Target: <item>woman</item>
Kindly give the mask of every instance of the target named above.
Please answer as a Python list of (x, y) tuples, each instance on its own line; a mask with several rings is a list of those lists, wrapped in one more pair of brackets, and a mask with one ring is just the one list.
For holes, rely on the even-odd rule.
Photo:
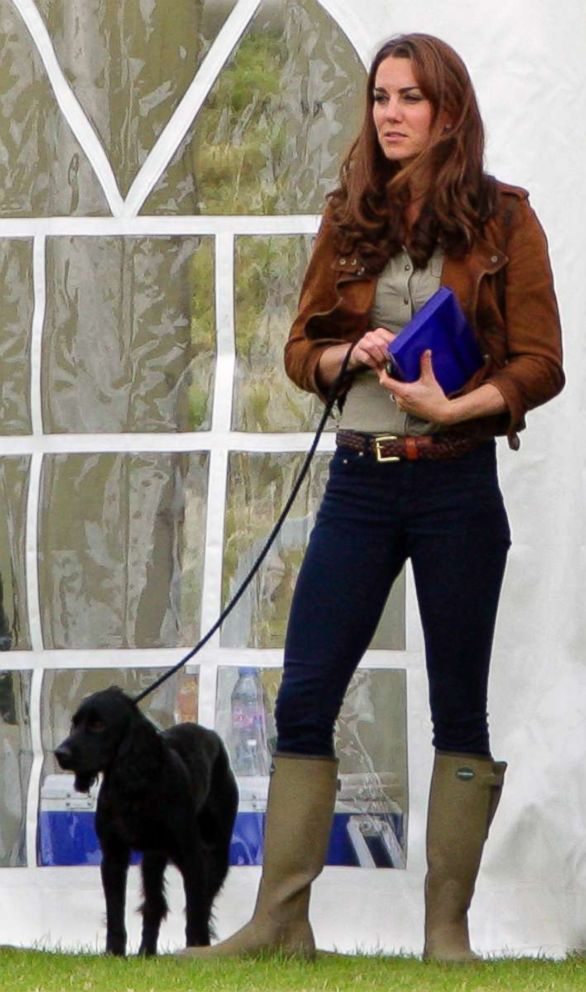
[[(278, 740), (270, 791), (263, 875), (253, 921), (207, 954), (239, 954), (274, 948), (309, 955), (316, 949), (308, 917), (310, 886), (324, 864), (334, 806), (337, 767), (332, 744), (333, 729), (348, 683), (370, 642), (393, 583), (407, 559), (411, 559), (425, 641), (435, 756), (428, 809), (425, 957), (447, 961), (472, 959), (466, 920), (486, 836), (500, 796), (506, 764), (491, 757), (487, 723), (487, 679), (496, 613), (509, 542), (509, 528), (496, 474), (495, 435), (505, 435), (516, 450), (526, 411), (554, 397), (563, 387), (559, 320), (545, 238), (524, 190), (500, 183), (483, 173), (483, 128), (471, 82), (462, 61), (450, 47), (432, 36), (413, 34), (392, 38), (376, 55), (368, 79), (366, 112), (362, 128), (342, 167), (340, 187), (331, 194), (302, 289), (299, 311), (285, 349), (287, 374), (302, 388), (324, 397), (350, 352), (330, 478), (294, 593), (285, 651), (284, 674), (276, 709)], [(455, 292), (481, 344), (485, 363), (458, 394), (447, 396), (434, 377), (432, 353), (424, 353), (419, 380), (405, 384), (385, 374), (388, 343), (441, 284)]]

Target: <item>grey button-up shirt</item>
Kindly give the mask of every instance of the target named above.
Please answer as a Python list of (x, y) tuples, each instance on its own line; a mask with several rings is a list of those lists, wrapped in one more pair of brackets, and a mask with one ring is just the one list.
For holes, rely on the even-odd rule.
[[(378, 279), (374, 301), (370, 316), (370, 328), (384, 327), (396, 333), (400, 331), (440, 286), (443, 261), (443, 251), (437, 247), (425, 270), (415, 269), (405, 248), (390, 260)], [(420, 435), (437, 430), (437, 425), (400, 411), (391, 400), (389, 392), (379, 385), (377, 374), (370, 370), (356, 374), (346, 398), (339, 424), (341, 428), (372, 433), (387, 433), (399, 435)]]

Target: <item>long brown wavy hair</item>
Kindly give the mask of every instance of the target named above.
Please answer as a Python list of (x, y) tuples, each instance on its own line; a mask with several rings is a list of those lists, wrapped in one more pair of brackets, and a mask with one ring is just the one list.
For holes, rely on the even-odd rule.
[[(337, 243), (341, 251), (358, 253), (367, 269), (374, 273), (381, 271), (390, 256), (396, 254), (405, 242), (416, 267), (426, 266), (437, 242), (448, 255), (460, 257), (467, 253), (488, 217), (495, 212), (497, 193), (495, 180), (483, 171), (484, 129), (472, 83), (463, 61), (449, 45), (431, 35), (412, 33), (393, 37), (380, 48), (372, 62), (367, 81), (365, 114), (361, 130), (340, 168), (340, 186), (329, 195)], [(433, 108), (429, 145), (404, 167), (387, 159), (380, 146), (373, 119), (374, 83), (379, 64), (389, 57), (410, 59), (417, 84)], [(409, 231), (405, 225), (404, 214), (413, 188), (427, 190), (420, 216)], [(446, 118), (452, 123), (448, 131), (442, 126)]]

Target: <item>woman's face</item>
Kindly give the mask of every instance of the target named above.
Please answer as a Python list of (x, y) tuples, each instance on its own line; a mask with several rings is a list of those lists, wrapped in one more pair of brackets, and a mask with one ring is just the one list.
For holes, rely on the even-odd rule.
[(404, 165), (411, 160), (427, 147), (430, 141), (431, 128), (433, 120), (433, 108), (431, 102), (424, 96), (415, 79), (411, 59), (391, 56), (381, 62), (375, 74), (373, 97), (373, 119), (381, 149), (388, 160)]

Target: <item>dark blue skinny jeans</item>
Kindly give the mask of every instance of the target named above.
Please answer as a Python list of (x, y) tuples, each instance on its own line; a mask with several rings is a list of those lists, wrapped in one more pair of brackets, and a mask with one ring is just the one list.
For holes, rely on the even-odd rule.
[(333, 731), (349, 681), (373, 637), (394, 580), (407, 559), (411, 559), (425, 645), (434, 746), (441, 750), (490, 755), (487, 715), (487, 684), (495, 620), (510, 537), (508, 522), (497, 478), (495, 442), (490, 440), (462, 457), (437, 461), (426, 460), (379, 463), (372, 456), (339, 447), (332, 458), (328, 483), (298, 578), (291, 608), (286, 641), (283, 678), (276, 705), (279, 752), (318, 755), (333, 755)]

